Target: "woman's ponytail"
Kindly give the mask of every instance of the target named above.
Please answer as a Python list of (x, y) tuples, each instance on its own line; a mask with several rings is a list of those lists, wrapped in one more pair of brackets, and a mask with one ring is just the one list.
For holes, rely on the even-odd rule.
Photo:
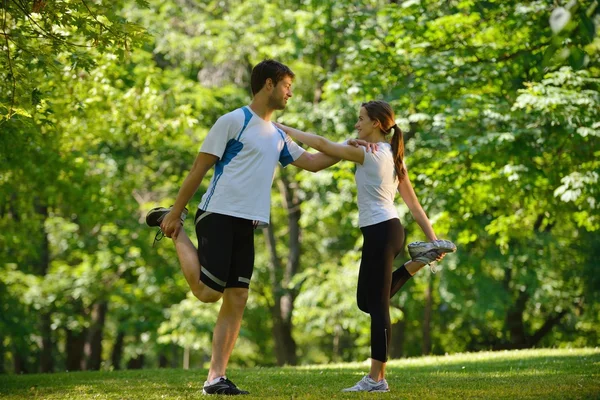
[(403, 134), (400, 128), (395, 124), (391, 129), (393, 130), (393, 134), (391, 140), (391, 144), (394, 163), (395, 170), (399, 181), (402, 181), (406, 173), (403, 165), (404, 153), (404, 145)]

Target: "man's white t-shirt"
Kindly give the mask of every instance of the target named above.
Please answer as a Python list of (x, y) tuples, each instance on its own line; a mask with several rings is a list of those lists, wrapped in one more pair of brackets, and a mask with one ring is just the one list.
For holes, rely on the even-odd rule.
[(367, 152), (365, 148), (361, 147), (365, 152), (365, 156), (363, 164), (356, 164), (355, 180), (357, 184), (359, 216), (359, 227), (363, 227), (379, 223), (394, 218), (398, 218), (398, 214), (394, 202), (395, 195), (398, 187), (398, 180), (395, 172), (391, 145), (388, 143), (379, 143), (378, 150), (373, 152)]
[(257, 221), (261, 225), (269, 224), (271, 188), (277, 163), (285, 166), (297, 160), (305, 151), (301, 148), (271, 122), (265, 121), (253, 112), (250, 107), (244, 106), (220, 117), (209, 131), (199, 151), (217, 156), (219, 160), (215, 165), (215, 171), (208, 188), (198, 207), (202, 210)]

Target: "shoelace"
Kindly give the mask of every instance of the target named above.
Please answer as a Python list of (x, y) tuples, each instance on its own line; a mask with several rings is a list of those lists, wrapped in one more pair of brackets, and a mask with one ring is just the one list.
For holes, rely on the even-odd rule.
[(431, 273), (435, 274), (436, 273), (438, 272), (437, 266), (437, 262), (435, 261), (434, 261), (428, 265), (430, 269)]
[[(433, 273), (434, 274), (438, 272), (437, 265), (437, 261), (434, 260), (429, 264), (428, 265), (430, 269), (431, 273)], [(438, 256), (441, 254), (440, 252), (436, 250), (431, 250), (434, 251)]]
[(223, 379), (220, 381), (228, 385), (230, 390), (236, 392), (241, 392), (243, 393), (232, 381), (227, 378)]
[(155, 245), (158, 241), (162, 240), (165, 236), (160, 227), (154, 238), (153, 244), (152, 247), (155, 247)]
[[(438, 272), (437, 265), (437, 261), (434, 260), (427, 264), (426, 264), (430, 269), (431, 273), (435, 274), (436, 273)], [(426, 254), (431, 252), (435, 252), (438, 256), (439, 255), (441, 254), (436, 250), (431, 250), (428, 252), (424, 254)]]
[[(152, 247), (155, 247), (155, 245), (158, 241), (162, 240), (165, 236), (161, 229), (159, 227), (159, 229), (155, 236)], [(185, 222), (185, 217), (184, 215), (183, 219), (180, 219), (183, 228), (184, 220)], [(164, 214), (162, 217), (158, 219), (158, 222), (161, 222), (164, 217)], [(186, 210), (186, 216), (187, 214), (187, 207)]]

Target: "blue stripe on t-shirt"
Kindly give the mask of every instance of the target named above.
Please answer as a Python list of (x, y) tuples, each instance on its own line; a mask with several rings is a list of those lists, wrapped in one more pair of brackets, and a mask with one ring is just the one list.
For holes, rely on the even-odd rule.
[(253, 115), (245, 106), (242, 109), (244, 113), (244, 124), (236, 140), (231, 138), (228, 142), (224, 153), (220, 160), (215, 165), (215, 174), (213, 183), (210, 189), (210, 193), (207, 197), (205, 203), (201, 208), (206, 210), (209, 203), (216, 189), (217, 184), (223, 173), (225, 166), (229, 164), (237, 154), (239, 154), (243, 148), (243, 143), (239, 140), (247, 127)]
[(240, 140), (240, 138), (242, 134), (246, 128), (253, 115), (250, 110), (246, 107), (243, 107), (242, 109), (245, 115), (244, 125), (243, 125), (242, 129), (239, 134), (237, 140)]
[(282, 166), (286, 166), (290, 164), (295, 161), (291, 155), (287, 146), (287, 144), (285, 138), (285, 133), (280, 129), (276, 127), (276, 128), (280, 135), (284, 143), (284, 146), (280, 153), (279, 160)]

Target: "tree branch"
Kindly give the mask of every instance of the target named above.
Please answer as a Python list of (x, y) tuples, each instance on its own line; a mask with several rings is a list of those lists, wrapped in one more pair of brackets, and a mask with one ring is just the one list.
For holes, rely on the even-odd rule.
[(536, 345), (545, 336), (550, 332), (555, 325), (559, 323), (562, 318), (568, 313), (564, 310), (552, 316), (547, 320), (545, 322), (540, 329), (532, 335), (529, 339), (529, 345), (532, 347)]
[(8, 8), (7, 4), (8, 0), (4, 1), (3, 26), (3, 33), (5, 38), (6, 46), (6, 52), (8, 64), (12, 82), (12, 86), (11, 101), (8, 114), (8, 118), (9, 120), (12, 114), (15, 102), (16, 88), (16, 78), (13, 69), (12, 65), (12, 61), (10, 53), (10, 47), (8, 37), (6, 30), (6, 23)]
[(116, 33), (107, 26), (100, 21), (99, 21), (97, 17), (88, 6), (84, 0), (81, 0), (82, 3), (88, 11), (89, 13), (98, 24), (109, 32), (113, 33), (114, 35), (118, 36), (118, 34)]

